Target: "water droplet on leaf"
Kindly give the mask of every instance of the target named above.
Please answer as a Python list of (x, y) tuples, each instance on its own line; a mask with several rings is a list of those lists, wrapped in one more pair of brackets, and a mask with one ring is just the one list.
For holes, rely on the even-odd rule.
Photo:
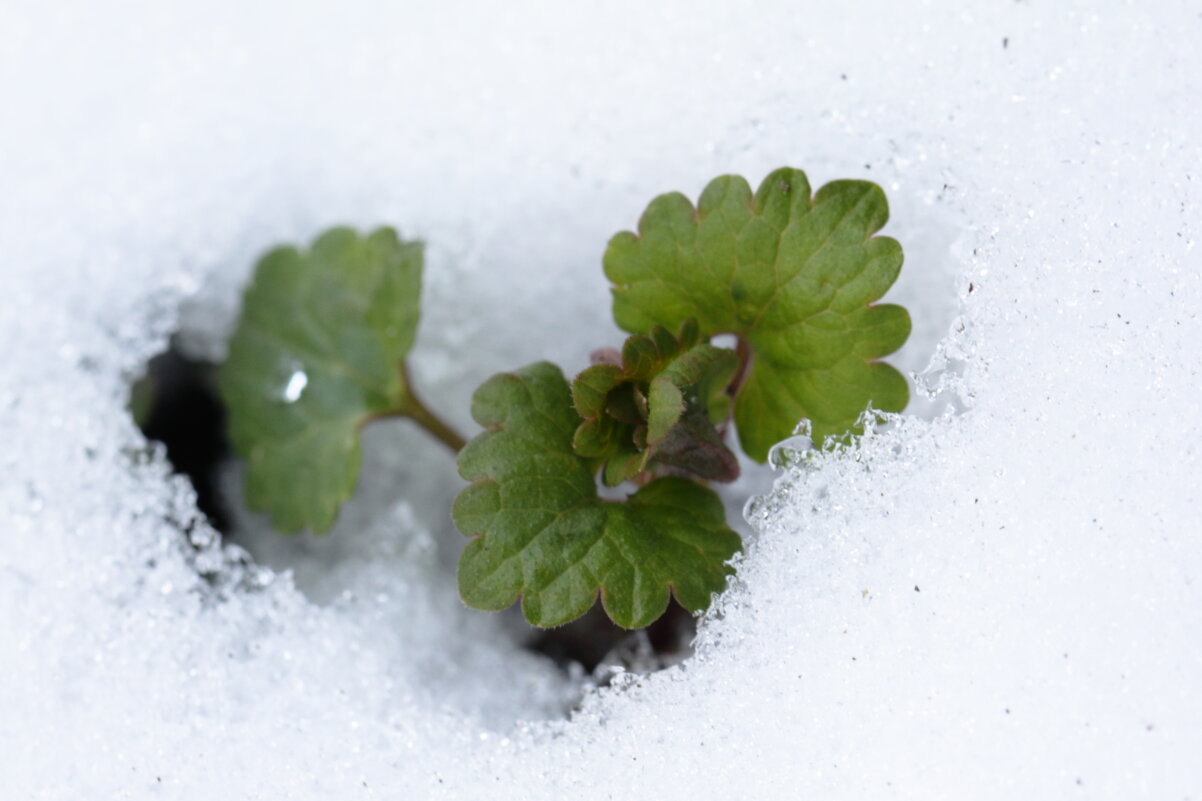
[(308, 383), (308, 378), (306, 373), (302, 370), (297, 369), (292, 372), (283, 390), (282, 394), (283, 400), (287, 403), (294, 403), (299, 399)]

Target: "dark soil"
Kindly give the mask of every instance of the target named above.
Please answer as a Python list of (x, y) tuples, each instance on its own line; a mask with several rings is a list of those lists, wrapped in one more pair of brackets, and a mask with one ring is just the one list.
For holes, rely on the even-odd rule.
[[(631, 637), (632, 633), (617, 626), (611, 621), (598, 602), (585, 616), (559, 628), (543, 630), (535, 629), (536, 634), (526, 643), (529, 649), (547, 656), (566, 669), (573, 663), (578, 663), (590, 672), (608, 655)], [(673, 597), (666, 613), (645, 629), (655, 657), (662, 662), (672, 663), (688, 645), (695, 632), (695, 622), (692, 614), (678, 604)]]

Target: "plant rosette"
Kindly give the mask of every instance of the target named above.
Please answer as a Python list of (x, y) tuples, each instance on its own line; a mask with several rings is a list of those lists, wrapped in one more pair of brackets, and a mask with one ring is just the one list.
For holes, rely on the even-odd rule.
[[(423, 247), (384, 227), (365, 236), (341, 227), (320, 235), (306, 251), (285, 247), (271, 251), (257, 265), (219, 380), (234, 448), (247, 463), (246, 500), (283, 531), (328, 531), (359, 479), (361, 429), (381, 417), (407, 417), (458, 453), (458, 471), (468, 483), (453, 503), (452, 521), (470, 539), (460, 559), (458, 582), (463, 601), (479, 609), (500, 610), (520, 601), (523, 616), (534, 626), (554, 627), (582, 616), (599, 598), (607, 615), (622, 628), (642, 628), (662, 615), (673, 595), (684, 608), (700, 613), (723, 588), (741, 544), (710, 484), (737, 478), (739, 462), (726, 440), (732, 426), (745, 453), (759, 463), (805, 419), (818, 445), (856, 433), (863, 412), (901, 412), (909, 398), (905, 377), (880, 359), (902, 346), (911, 329), (903, 307), (874, 303), (894, 284), (904, 257), (896, 240), (875, 235), (888, 219), (887, 201), (878, 185), (858, 180), (833, 181), (813, 193), (803, 171), (786, 168), (768, 174), (756, 192), (738, 175), (711, 180), (695, 206), (678, 192), (653, 199), (633, 231), (612, 237), (603, 258), (617, 324), (630, 334), (620, 350), (604, 349), (570, 384), (560, 368), (544, 361), (489, 377), (472, 396), (472, 416), (483, 430), (466, 443), (414, 392), (406, 366), (419, 320)], [(602, 498), (598, 486), (632, 487), (625, 499)], [(713, 344), (721, 335), (734, 335), (734, 349)]]

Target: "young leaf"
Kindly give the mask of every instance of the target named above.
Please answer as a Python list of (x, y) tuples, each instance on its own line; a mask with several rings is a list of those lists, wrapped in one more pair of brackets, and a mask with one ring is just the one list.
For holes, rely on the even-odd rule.
[(242, 316), (217, 379), (228, 410), (232, 445), (247, 462), (246, 493), (250, 507), (270, 512), (275, 526), (286, 533), (306, 528), (322, 533), (332, 526), (339, 507), (353, 492), (360, 466), (359, 427), (376, 415), (405, 411), (412, 404), (403, 373), (403, 360), (413, 344), (418, 323), (422, 257), (421, 243), (401, 241), (394, 230), (384, 227), (364, 237), (346, 228), (335, 228), (319, 236), (306, 253), (287, 246), (269, 252), (257, 265), (253, 281), (245, 293)]
[(598, 498), (592, 465), (573, 450), (573, 437), (580, 421), (573, 408), (571, 390), (558, 367), (544, 362), (492, 377), (476, 391), (471, 414), (485, 429), (459, 454), (459, 471), (471, 483), (455, 500), (452, 515), (457, 528), (472, 539), (458, 565), (460, 594), (470, 606), (488, 610), (503, 610), (520, 597), (523, 614), (530, 623), (543, 627), (557, 626), (585, 614), (600, 593), (604, 608), (613, 621), (626, 628), (643, 627), (658, 618), (667, 607), (670, 592), (690, 611), (707, 608), (712, 593), (720, 591), (730, 570), (725, 563), (740, 547), (740, 537), (726, 526), (722, 504), (714, 493), (699, 484), (680, 478), (659, 478), (647, 484), (622, 504)]
[(632, 335), (623, 345), (619, 364), (596, 364), (578, 375), (572, 385), (573, 404), (583, 419), (573, 441), (578, 455), (603, 459), (603, 482), (613, 487), (647, 469), (653, 463), (670, 465), (706, 479), (731, 481), (738, 477), (738, 463), (714, 427), (725, 418), (728, 396), (724, 393), (738, 365), (734, 352), (700, 342), (695, 320), (685, 320), (677, 337), (656, 324), (647, 335)]
[(613, 284), (614, 317), (627, 332), (649, 332), (655, 324), (674, 328), (695, 317), (702, 337), (734, 333), (751, 345), (752, 361), (735, 401), (735, 420), (745, 452), (762, 463), (773, 444), (791, 435), (800, 419), (810, 418), (816, 442), (851, 429), (869, 403), (879, 411), (901, 411), (909, 400), (906, 380), (895, 368), (874, 360), (898, 349), (911, 331), (908, 313), (900, 305), (867, 305), (880, 298), (895, 280), (903, 260), (901, 246), (892, 238), (871, 236), (888, 220), (887, 202), (878, 185), (847, 179), (826, 184), (813, 195), (804, 172), (786, 168), (770, 173), (753, 196), (747, 181), (735, 175), (716, 178), (704, 189), (696, 209), (681, 193), (668, 193), (653, 200), (640, 220), (638, 234), (622, 232), (612, 237), (604, 257), (605, 273)]

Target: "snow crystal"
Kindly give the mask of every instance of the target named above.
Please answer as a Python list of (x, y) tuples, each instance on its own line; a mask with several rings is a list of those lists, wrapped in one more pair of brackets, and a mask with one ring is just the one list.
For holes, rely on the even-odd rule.
[[(1202, 796), (1202, 537), (1198, 211), (1202, 197), (1202, 14), (1189, 2), (864, 2), (823, 9), (790, 3), (613, 5), (422, 3), (318, 8), (300, 3), (19, 5), (0, 28), (0, 298), (0, 689), (0, 777), (10, 798), (604, 798), (1185, 798)], [(461, 541), (446, 516), (460, 483), (447, 456), (401, 421), (373, 426), (360, 491), (328, 538), (278, 538), (246, 511), (235, 515), (243, 547), (223, 547), (196, 508), (194, 492), (125, 411), (130, 383), (174, 332), (187, 354), (220, 359), (251, 264), (271, 244), (304, 241), (329, 224), (392, 225), (429, 243), (423, 317), (412, 373), (464, 431), (470, 390), (493, 369), (548, 358), (578, 369), (595, 346), (617, 343), (599, 259), (609, 234), (632, 226), (652, 195), (675, 188), (694, 196), (712, 175), (737, 171), (754, 182), (781, 164), (806, 168), (813, 182), (863, 176), (884, 186), (907, 263), (890, 298), (911, 308), (915, 333), (893, 362), (919, 378), (912, 407), (851, 450), (814, 455), (783, 447), (775, 487), (748, 503), (749, 545), (730, 588), (702, 622), (693, 657), (651, 676), (629, 671), (579, 699), (580, 681), (523, 648), (519, 622), (462, 608), (451, 577)], [(733, 509), (774, 478), (760, 467), (726, 493)], [(237, 466), (221, 482), (236, 497)]]

